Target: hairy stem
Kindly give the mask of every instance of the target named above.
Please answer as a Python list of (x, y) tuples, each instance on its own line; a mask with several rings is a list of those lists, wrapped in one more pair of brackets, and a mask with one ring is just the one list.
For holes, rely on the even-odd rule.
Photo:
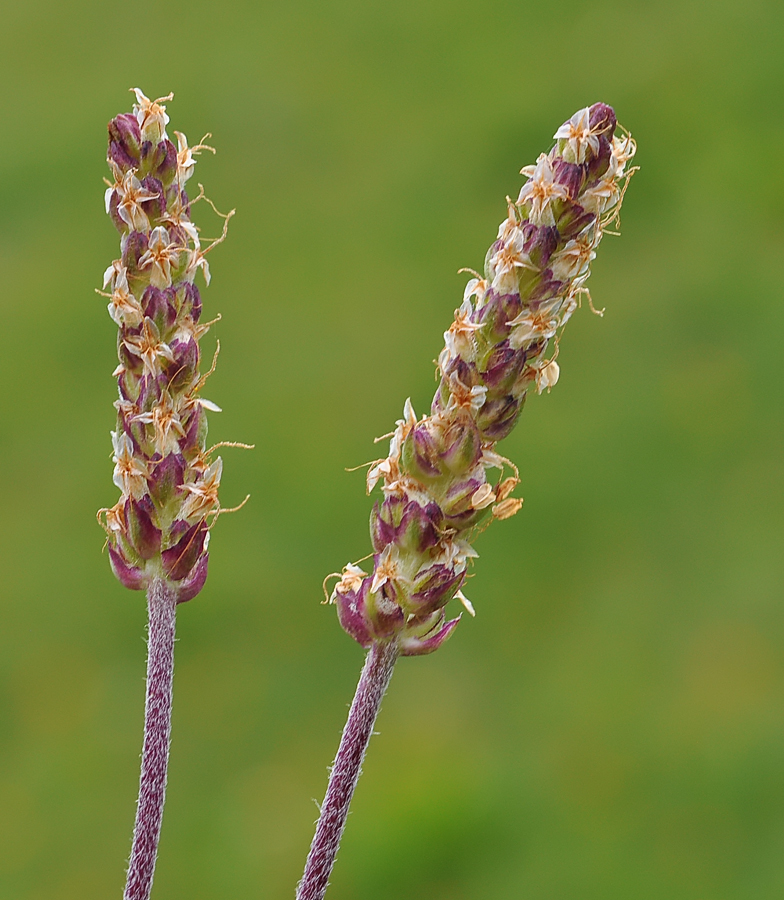
[(374, 643), (368, 652), (331, 772), (327, 789), (302, 879), (298, 886), (296, 900), (320, 900), (324, 897), (344, 829), (351, 800), (361, 771), (361, 767), (379, 709), (390, 680), (398, 654), (396, 642)]
[(175, 595), (162, 579), (154, 579), (148, 590), (149, 620), (146, 706), (139, 797), (124, 900), (148, 900), (151, 891), (164, 805), (170, 740), (175, 629)]

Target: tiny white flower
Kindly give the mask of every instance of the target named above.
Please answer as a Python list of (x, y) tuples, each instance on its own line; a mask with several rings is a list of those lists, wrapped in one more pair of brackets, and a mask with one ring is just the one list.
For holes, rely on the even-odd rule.
[(612, 156), (615, 163), (615, 169), (614, 173), (616, 177), (624, 176), (626, 163), (633, 158), (636, 153), (637, 148), (636, 143), (629, 134), (619, 137), (614, 136), (612, 140)]
[[(392, 480), (393, 476), (393, 463), (391, 459), (386, 458), (376, 462), (374, 465), (369, 468), (366, 481), (368, 495), (373, 489), (378, 482), (382, 478), (386, 481)], [(397, 467), (395, 463), (394, 469), (397, 473)]]
[(188, 483), (181, 485), (189, 494), (182, 506), (181, 516), (187, 520), (201, 520), (218, 506), (218, 491), (222, 474), (222, 460), (219, 456), (205, 471), (201, 480), (195, 483)]
[(333, 590), (332, 600), (336, 594), (344, 595), (350, 591), (356, 591), (361, 587), (362, 581), (369, 575), (358, 566), (352, 563), (348, 563), (343, 569), (340, 580)]
[(196, 163), (193, 153), (193, 149), (188, 146), (186, 137), (183, 132), (175, 131), (178, 143), (177, 161), (178, 175), (178, 179), (181, 185), (185, 183), (191, 176)]
[(560, 281), (567, 281), (585, 273), (596, 255), (591, 240), (581, 236), (576, 239), (568, 241), (560, 252), (552, 256), (548, 262), (548, 266), (552, 271), (554, 278)]
[(515, 227), (509, 233), (507, 238), (491, 257), (489, 263), (489, 268), (493, 276), (493, 288), (500, 293), (512, 293), (518, 291), (519, 283), (519, 274), (517, 270), (522, 268), (537, 271), (537, 267), (533, 265), (528, 255), (524, 250), (524, 238), (520, 228)]
[(168, 391), (163, 390), (158, 404), (150, 411), (134, 416), (133, 420), (147, 424), (152, 424), (154, 431), (154, 442), (155, 450), (161, 457), (180, 452), (178, 438), (185, 437), (185, 431), (181, 423), (179, 416)]
[(142, 133), (142, 139), (151, 140), (156, 144), (167, 137), (165, 127), (169, 120), (169, 116), (165, 113), (166, 107), (160, 101), (173, 99), (173, 94), (158, 98), (153, 101), (146, 97), (139, 88), (132, 89), (137, 101), (133, 106), (133, 110)]
[(142, 186), (133, 169), (130, 170), (123, 175), (117, 167), (111, 164), (115, 177), (115, 184), (106, 190), (105, 197), (106, 212), (109, 212), (112, 194), (116, 192), (118, 199), (117, 212), (122, 220), (132, 229), (138, 231), (146, 231), (149, 227), (149, 220), (142, 208), (141, 203), (158, 198), (158, 193), (150, 191)]
[(462, 269), (458, 272), (469, 272), (476, 277), (469, 280), (465, 288), (463, 298), (463, 302), (470, 301), (471, 297), (476, 297), (476, 306), (478, 310), (483, 306), (486, 293), (488, 289), (488, 282), (476, 272), (470, 269)]
[(510, 347), (516, 350), (531, 342), (543, 339), (548, 340), (555, 335), (558, 325), (557, 319), (547, 310), (534, 312), (530, 309), (524, 309), (519, 315), (509, 322), (512, 331), (509, 340)]
[(201, 268), (206, 284), (210, 285), (211, 276), (208, 262), (203, 251), (202, 252), (197, 245), (196, 249), (186, 251), (188, 254), (188, 262), (184, 274), (184, 278), (192, 282), (195, 276), (196, 270)]
[(126, 337), (123, 342), (127, 349), (135, 355), (140, 357), (144, 364), (144, 373), (156, 377), (162, 373), (161, 362), (163, 358), (173, 363), (175, 357), (170, 347), (160, 339), (160, 334), (154, 321), (148, 317), (145, 317), (140, 334)]
[(451, 357), (467, 354), (471, 351), (473, 344), (471, 335), (476, 331), (482, 328), (482, 324), (470, 321), (474, 311), (470, 299), (464, 299), (463, 303), (455, 312), (455, 318), (448, 331), (444, 333), (446, 347)]
[(585, 161), (587, 148), (590, 148), (595, 156), (599, 151), (599, 132), (594, 132), (590, 126), (590, 108), (584, 108), (575, 113), (571, 118), (558, 129), (554, 136), (556, 140), (567, 140), (567, 149), (564, 153), (564, 157), (568, 162), (581, 163)]
[(475, 413), (483, 406), (486, 400), (487, 387), (483, 385), (474, 385), (470, 389), (460, 381), (456, 376), (452, 376), (449, 381), (450, 396), (447, 406), (447, 411), (458, 409), (467, 409)]
[(114, 260), (110, 266), (105, 270), (103, 278), (103, 287), (104, 289), (111, 283), (113, 289), (117, 277), (121, 274), (125, 274), (128, 270), (122, 264), (121, 260)]
[(476, 510), (485, 508), (496, 501), (496, 496), (490, 484), (485, 481), (473, 494), (471, 498), (471, 507)]
[(119, 326), (125, 324), (131, 327), (136, 327), (143, 321), (143, 312), (138, 301), (129, 289), (125, 267), (121, 267), (115, 276), (111, 301), (108, 305), (108, 310), (111, 317)]
[(475, 550), (466, 540), (456, 539), (452, 536), (445, 536), (441, 541), (436, 552), (435, 557), (436, 562), (451, 567), (458, 573), (465, 570), (467, 559), (472, 558), (478, 558), (479, 554)]
[(517, 202), (518, 206), (530, 204), (530, 221), (537, 226), (553, 226), (555, 222), (551, 207), (551, 200), (556, 199), (565, 199), (569, 196), (566, 187), (556, 182), (553, 169), (549, 158), (546, 154), (542, 154), (538, 157), (536, 165), (524, 167), (520, 172), (530, 178), (522, 187)]
[[(188, 146), (186, 136), (181, 132), (175, 131), (178, 143), (177, 161), (178, 179), (180, 185), (184, 185), (191, 176), (196, 163), (195, 155), (202, 150), (208, 150), (215, 154), (214, 148), (204, 144), (200, 143), (193, 147)], [(205, 138), (210, 136), (208, 133)]]
[(148, 243), (148, 249), (139, 260), (139, 268), (151, 268), (150, 280), (152, 285), (162, 289), (170, 286), (172, 282), (171, 277), (172, 265), (177, 266), (182, 248), (170, 241), (170, 237), (166, 228), (162, 226), (156, 226), (151, 232)]
[(579, 199), (580, 205), (588, 212), (592, 212), (598, 215), (613, 207), (620, 197), (620, 186), (614, 177), (606, 175), (594, 185), (583, 192)]
[(122, 492), (124, 496), (140, 499), (147, 493), (147, 484), (146, 480), (148, 473), (146, 464), (134, 455), (133, 443), (128, 435), (123, 432), (119, 433), (111, 432), (114, 453), (112, 459), (115, 464), (113, 479), (114, 483)]
[(399, 576), (399, 568), (396, 556), (396, 547), (392, 544), (388, 544), (382, 552), (374, 571), (373, 580), (371, 584), (370, 591), (374, 593), (378, 592), (383, 585), (390, 581), (396, 580)]

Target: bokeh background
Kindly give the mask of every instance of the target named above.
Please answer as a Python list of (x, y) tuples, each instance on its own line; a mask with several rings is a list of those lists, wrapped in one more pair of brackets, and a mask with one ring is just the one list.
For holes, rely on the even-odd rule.
[[(110, 463), (115, 328), (94, 289), (117, 250), (118, 236), (102, 209), (106, 121), (131, 106), (133, 85), (154, 97), (174, 90), (170, 123), (193, 139), (210, 130), (219, 155), (202, 157), (196, 176), (220, 209), (238, 208), (227, 242), (214, 253), (204, 309), (224, 317), (206, 340), (206, 356), (219, 336), (224, 349), (206, 395), (225, 409), (211, 419), (212, 437), (256, 442), (255, 452), (225, 450), (224, 503), (251, 502), (216, 528), (207, 589), (180, 611), (170, 788), (154, 895), (161, 900), (292, 897), (363, 654), (320, 603), (322, 578), (369, 550), (363, 475), (343, 471), (377, 455), (371, 439), (389, 430), (409, 394), (420, 412), (434, 390), (432, 363), (462, 292), (461, 266), (479, 266), (521, 176), (570, 113), (599, 99), (612, 103), (641, 146), (623, 217), (623, 238), (605, 238), (590, 286), (606, 318), (576, 314), (561, 346), (562, 379), (550, 396), (533, 397), (504, 449), (522, 467), (524, 511), (483, 535), (469, 594), (478, 611), (435, 656), (400, 663), (379, 721), (328, 896), (332, 900), (612, 900), (737, 900), (780, 896), (784, 888), (784, 629), (782, 341), (784, 6), (772, 0), (654, 0), (644, 6), (612, 0), (542, 4), (504, 0), (306, 0), (134, 7), (109, 1), (3, 3), (0, 37), (0, 302), (3, 312), (0, 363), (0, 572), (0, 899), (85, 900), (120, 896), (136, 797), (143, 709), (146, 603), (113, 580), (93, 513), (116, 499)], [(208, 236), (220, 225), (205, 206), (196, 219)]]

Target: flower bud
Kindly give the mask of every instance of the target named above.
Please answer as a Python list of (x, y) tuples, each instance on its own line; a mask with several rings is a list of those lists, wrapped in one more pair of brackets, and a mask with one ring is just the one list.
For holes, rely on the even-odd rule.
[(201, 590), (206, 582), (208, 571), (208, 566), (209, 554), (205, 551), (199, 558), (188, 576), (184, 579), (177, 583), (177, 604), (186, 602), (194, 598)]
[(146, 588), (148, 581), (144, 569), (133, 565), (127, 561), (119, 548), (119, 544), (114, 546), (110, 543), (107, 547), (111, 568), (118, 580), (127, 588), (131, 590), (141, 590)]
[(109, 135), (109, 149), (108, 153), (109, 159), (115, 163), (120, 170), (124, 173), (132, 169), (137, 169), (140, 161), (140, 149), (141, 133), (135, 116), (128, 114), (124, 114), (117, 117), (110, 122), (108, 127)]
[(144, 560), (152, 559), (160, 552), (161, 544), (161, 531), (152, 523), (155, 512), (152, 501), (149, 495), (145, 495), (138, 501), (131, 499), (127, 501), (126, 506), (127, 536), (136, 553)]
[(205, 541), (208, 531), (203, 520), (187, 529), (187, 522), (177, 521), (171, 529), (171, 535), (182, 533), (182, 537), (170, 548), (161, 553), (164, 571), (174, 581), (182, 580), (191, 572), (205, 548)]
[(402, 636), (399, 642), (401, 656), (417, 656), (424, 655), (434, 652), (450, 637), (460, 620), (461, 616), (449, 621), (445, 621), (445, 616), (442, 611), (436, 625), (425, 635), (421, 636), (407, 633)]
[(420, 571), (412, 582), (406, 604), (406, 612), (422, 615), (434, 612), (447, 604), (453, 597), (462, 584), (465, 577), (464, 571), (456, 571), (454, 567), (441, 563), (437, 563)]

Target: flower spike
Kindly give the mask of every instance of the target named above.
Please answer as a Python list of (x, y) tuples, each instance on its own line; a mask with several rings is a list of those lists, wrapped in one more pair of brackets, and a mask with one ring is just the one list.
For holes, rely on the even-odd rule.
[[(522, 499), (510, 496), (521, 481), (516, 466), (497, 452), (496, 444), (513, 430), (530, 388), (549, 392), (559, 380), (558, 343), (562, 329), (588, 290), (584, 287), (604, 228), (615, 223), (632, 168), (625, 168), (637, 149), (629, 134), (615, 138), (616, 120), (611, 107), (598, 103), (577, 112), (555, 132), (556, 146), (521, 172), (528, 177), (515, 202), (507, 198), (507, 216), (487, 254), (484, 276), (468, 268), (471, 275), (437, 361), (439, 384), (428, 414), (418, 419), (409, 399), (391, 437), (387, 458), (371, 462), (367, 475), (368, 494), (380, 483), (382, 496), (371, 512), (372, 569), (367, 572), (350, 562), (339, 575), (329, 600), (335, 604), (340, 624), (368, 653), (330, 776), (327, 789), (296, 900), (323, 900), (369, 740), (397, 658), (432, 653), (455, 631), (461, 616), (447, 620), (444, 607), (455, 597), (472, 617), (476, 610), (463, 592), (470, 562), (478, 555), (470, 541), (492, 521), (509, 519), (522, 508)], [(490, 469), (501, 470), (496, 482), (487, 477)]]
[(200, 324), (203, 303), (193, 277), (199, 267), (209, 283), (209, 272), (204, 255), (216, 242), (203, 249), (197, 227), (189, 220), (192, 203), (184, 187), (196, 164), (195, 153), (207, 145), (189, 148), (184, 135), (177, 133), (178, 149), (165, 133), (169, 118), (164, 104), (172, 95), (152, 101), (136, 87), (134, 110), (109, 122), (108, 162), (113, 179), (105, 193), (105, 208), (120, 233), (120, 256), (103, 273), (109, 314), (118, 327), (117, 423), (112, 435), (113, 481), (122, 494), (113, 507), (99, 512), (99, 520), (106, 531), (110, 564), (117, 578), (130, 590), (147, 590), (149, 609), (147, 698), (139, 800), (124, 900), (149, 900), (164, 802), (169, 746), (176, 604), (195, 598), (207, 579), (209, 533), (221, 509), (218, 498), (223, 461), (207, 449), (207, 410), (218, 412), (220, 407), (198, 395), (207, 376), (201, 376), (199, 340), (212, 323)]
[[(123, 493), (117, 505), (125, 514), (105, 520), (113, 566), (123, 582), (141, 590), (165, 573), (164, 554), (181, 541), (183, 530), (203, 522), (220, 508), (217, 493), (222, 467), (222, 458), (206, 459), (207, 411), (220, 411), (216, 405), (197, 396), (201, 387), (199, 338), (208, 330), (200, 321), (203, 304), (193, 277), (200, 266), (209, 278), (197, 227), (190, 221), (190, 202), (184, 186), (196, 165), (195, 152), (211, 148), (201, 144), (189, 149), (184, 135), (177, 131), (178, 148), (170, 141), (165, 129), (170, 120), (164, 104), (172, 95), (151, 101), (136, 87), (133, 113), (117, 116), (109, 125), (109, 166), (115, 179), (106, 192), (106, 209), (121, 234), (121, 256), (106, 270), (103, 287), (110, 287), (108, 312), (119, 328), (117, 381), (119, 390), (117, 428), (113, 435), (115, 482)], [(160, 534), (160, 551), (150, 558), (139, 550), (131, 503), (142, 504), (152, 527)], [(179, 566), (177, 578), (168, 577), (168, 586), (175, 594), (197, 568), (207, 576), (207, 544), (186, 572)], [(196, 594), (189, 582), (188, 599)]]
[[(636, 146), (629, 135), (617, 136), (613, 109), (599, 102), (576, 113), (555, 132), (556, 146), (521, 171), (527, 178), (487, 254), (484, 277), (468, 269), (470, 279), (438, 360), (439, 384), (429, 414), (417, 419), (409, 403), (391, 438), (389, 456), (374, 463), (368, 473), (368, 490), (380, 483), (383, 495), (370, 516), (374, 550), (374, 569), (364, 578), (350, 567), (331, 595), (346, 630), (366, 647), (378, 640), (396, 642), (402, 655), (427, 653), (439, 646), (454, 627), (445, 630), (440, 613), (453, 596), (461, 600), (469, 560), (476, 555), (470, 543), (481, 522), (508, 519), (520, 509), (522, 501), (508, 495), (519, 482), (518, 475), (493, 484), (487, 471), (498, 464), (497, 442), (511, 433), (531, 387), (538, 393), (548, 392), (558, 383), (557, 343), (562, 329), (578, 305), (605, 225), (616, 217)], [(549, 343), (555, 340), (555, 352), (548, 354)]]

